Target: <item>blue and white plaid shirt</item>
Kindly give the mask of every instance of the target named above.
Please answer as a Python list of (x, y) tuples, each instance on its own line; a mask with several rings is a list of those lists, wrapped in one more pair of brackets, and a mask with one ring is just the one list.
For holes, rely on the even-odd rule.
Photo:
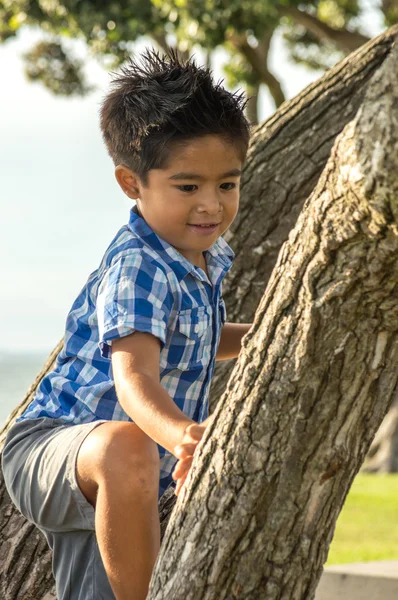
[[(64, 345), (57, 358), (55, 368), (43, 378), (33, 400), (18, 420), (46, 417), (74, 425), (102, 419), (124, 421), (132, 421), (118, 402), (112, 373), (111, 354), (112, 340), (138, 331), (151, 333), (161, 341), (160, 364), (160, 383), (184, 414), (199, 423), (208, 417), (208, 396), (222, 326), (226, 319), (225, 304), (221, 296), (222, 280), (232, 265), (235, 254), (221, 236), (205, 254), (210, 281), (203, 269), (194, 265), (167, 242), (154, 233), (134, 206), (131, 210), (129, 222), (119, 230), (106, 251), (98, 269), (92, 273), (73, 304), (66, 321)], [(158, 444), (161, 464), (159, 498), (172, 481), (171, 474), (178, 459)]]

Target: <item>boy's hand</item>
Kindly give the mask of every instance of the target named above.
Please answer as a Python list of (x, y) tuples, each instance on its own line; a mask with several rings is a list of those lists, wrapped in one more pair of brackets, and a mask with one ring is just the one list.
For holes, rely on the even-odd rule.
[(178, 496), (188, 474), (190, 468), (192, 464), (193, 456), (208, 424), (208, 422), (199, 424), (190, 424), (185, 431), (181, 443), (174, 448), (174, 453), (179, 459), (172, 474), (173, 479), (177, 480), (175, 494)]

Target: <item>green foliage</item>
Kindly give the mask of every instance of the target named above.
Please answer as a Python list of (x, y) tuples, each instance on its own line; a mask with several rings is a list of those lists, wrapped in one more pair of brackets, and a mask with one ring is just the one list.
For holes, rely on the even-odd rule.
[[(291, 18), (282, 19), (283, 36), (287, 44), (291, 58), (295, 63), (305, 65), (308, 69), (321, 70), (326, 70), (330, 68), (345, 56), (344, 52), (340, 50), (330, 41), (322, 41), (302, 25)], [(358, 29), (352, 26), (354, 19), (359, 16), (361, 12), (358, 0), (319, 0), (307, 3), (306, 11), (334, 29), (342, 29), (348, 26), (352, 32)], [(302, 7), (302, 2), (294, 2), (297, 8)]]
[[(79, 38), (84, 40), (90, 53), (99, 57), (109, 56), (113, 61), (107, 65), (113, 68), (120, 66), (131, 54), (131, 43), (144, 35), (163, 32), (167, 23), (167, 18), (160, 15), (150, 0), (137, 0), (117, 2), (111, 2), (84, 0), (41, 0), (37, 1), (19, 0), (0, 0), (0, 43), (14, 36), (21, 26), (37, 25), (45, 32), (53, 37), (53, 46), (48, 41), (39, 44), (26, 55), (26, 71), (29, 78), (36, 81), (40, 80), (45, 86), (55, 93), (71, 95), (84, 95), (93, 89), (85, 84), (83, 66), (79, 61), (68, 56), (68, 51), (62, 46), (61, 37)], [(61, 68), (60, 61), (65, 63)]]
[(318, 0), (316, 8), (316, 14), (319, 19), (336, 29), (341, 29), (351, 23), (352, 18), (357, 17), (360, 13), (360, 9), (358, 0)]
[(382, 4), (384, 8), (384, 22), (386, 27), (389, 27), (398, 22), (398, 4), (397, 0), (382, 0)]
[(229, 89), (235, 88), (244, 83), (249, 88), (256, 85), (258, 78), (251, 68), (249, 63), (245, 57), (240, 53), (234, 52), (234, 47), (229, 41), (225, 45), (226, 49), (229, 50), (231, 58), (224, 67), (225, 79), (227, 85)]
[[(228, 3), (224, 0), (197, 0), (193, 2), (185, 0), (179, 0), (179, 26), (176, 34), (180, 37), (190, 31), (188, 35), (193, 43), (202, 43), (206, 40), (208, 46), (215, 47), (225, 42), (227, 29), (239, 33), (249, 31), (255, 36), (262, 37), (265, 28), (276, 27), (278, 23), (278, 12), (275, 8), (274, 3), (269, 0), (232, 0)], [(176, 5), (175, 1), (165, 0), (162, 4), (164, 9), (170, 14)]]
[[(39, 26), (50, 40), (36, 46), (27, 56), (27, 72), (32, 80), (39, 80), (55, 93), (84, 94), (91, 89), (85, 84), (83, 65), (69, 56), (69, 50), (62, 42), (64, 38), (78, 38), (85, 41), (89, 53), (114, 70), (132, 54), (134, 41), (145, 35), (164, 48), (172, 38), (182, 54), (191, 55), (199, 46), (208, 54), (221, 45), (230, 53), (230, 59), (225, 68), (227, 85), (233, 87), (244, 84), (249, 87), (256, 87), (269, 79), (267, 61), (268, 45), (276, 29), (281, 27), (293, 61), (314, 69), (328, 69), (346, 54), (331, 41), (323, 39), (301, 23), (299, 16), (303, 11), (332, 28), (356, 32), (357, 24), (356, 19), (361, 13), (360, 0), (128, 0), (113, 1), (97, 0), (0, 0), (0, 43), (16, 35), (20, 28), (31, 25)], [(397, 0), (383, 0), (386, 26), (398, 21)], [(282, 9), (297, 11), (295, 16), (282, 16)], [(253, 63), (253, 55), (257, 52), (257, 67)]]
[(24, 55), (26, 61), (25, 66), (25, 73), (30, 81), (40, 81), (50, 90), (56, 95), (70, 96), (75, 95), (85, 95), (90, 92), (93, 88), (85, 84), (82, 75), (82, 62), (76, 59), (72, 60), (70, 56), (67, 56), (61, 44), (56, 42), (49, 42), (41, 41), (32, 49)]
[(284, 28), (283, 36), (287, 44), (289, 50), (289, 54), (292, 61), (298, 64), (304, 64), (307, 68), (315, 70), (326, 70), (330, 68), (345, 56), (344, 52), (338, 49), (330, 42), (324, 42), (320, 44), (318, 39), (310, 32), (300, 25), (293, 24), (289, 27)]

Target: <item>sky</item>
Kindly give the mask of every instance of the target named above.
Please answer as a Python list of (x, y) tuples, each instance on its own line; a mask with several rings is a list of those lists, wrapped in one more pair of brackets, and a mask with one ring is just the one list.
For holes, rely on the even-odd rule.
[[(123, 194), (114, 177), (114, 168), (101, 137), (99, 126), (99, 112), (100, 104), (109, 87), (111, 75), (92, 59), (88, 61), (86, 71), (90, 83), (97, 85), (97, 90), (85, 98), (57, 98), (39, 84), (31, 84), (24, 78), (21, 54), (42, 37), (39, 30), (24, 29), (17, 37), (0, 46), (0, 70), (2, 78), (0, 105), (0, 269), (1, 284), (0, 305), (0, 352), (51, 351), (63, 336), (67, 313), (91, 272), (97, 268), (108, 245), (120, 227), (127, 222), (132, 201)], [(273, 39), (270, 56), (270, 69), (277, 74), (288, 100), (323, 74), (290, 63), (281, 35), (278, 31)], [(384, 29), (377, 1), (364, 0), (362, 4), (366, 10), (362, 23), (362, 31), (369, 36), (379, 35)], [(275, 109), (265, 87), (259, 97), (260, 122), (272, 115)], [(222, 66), (228, 59), (227, 53), (221, 49), (214, 52), (212, 67), (215, 79), (223, 78)], [(151, 39), (142, 38), (135, 46), (135, 52), (140, 52), (147, 46), (153, 46)], [(73, 45), (77, 54), (84, 55), (84, 48), (78, 43)], [(200, 62), (200, 50), (195, 55)]]

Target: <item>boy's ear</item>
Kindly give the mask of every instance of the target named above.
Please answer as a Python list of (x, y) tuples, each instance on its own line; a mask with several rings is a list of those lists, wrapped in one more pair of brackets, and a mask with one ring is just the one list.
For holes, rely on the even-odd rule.
[(125, 165), (123, 164), (118, 164), (115, 169), (115, 176), (119, 185), (122, 189), (130, 198), (135, 199), (140, 197), (141, 184), (138, 176)]

